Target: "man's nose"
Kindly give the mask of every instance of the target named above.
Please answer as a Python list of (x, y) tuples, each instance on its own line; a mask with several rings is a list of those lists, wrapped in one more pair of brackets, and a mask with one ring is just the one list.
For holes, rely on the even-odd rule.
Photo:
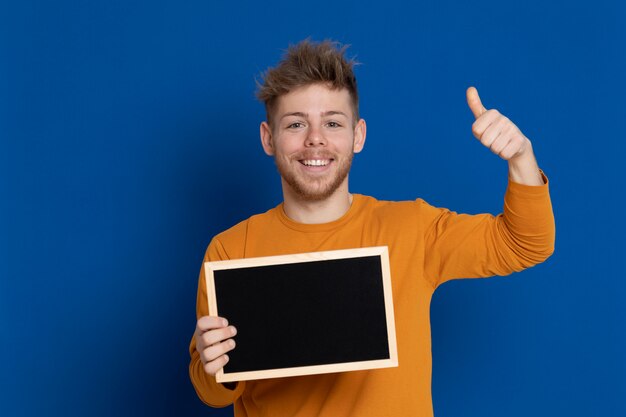
[(308, 131), (306, 139), (305, 146), (309, 147), (316, 146), (326, 146), (326, 141), (322, 133), (320, 128), (315, 126), (311, 126)]

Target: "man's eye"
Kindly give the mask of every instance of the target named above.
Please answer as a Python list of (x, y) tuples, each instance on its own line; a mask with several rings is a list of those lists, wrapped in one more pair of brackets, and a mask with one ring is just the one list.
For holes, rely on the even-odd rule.
[(287, 128), (293, 129), (297, 128), (301, 128), (303, 125), (303, 124), (299, 122), (295, 122), (288, 125)]
[(336, 122), (332, 121), (327, 123), (327, 126), (332, 128), (339, 127), (340, 127), (340, 124)]

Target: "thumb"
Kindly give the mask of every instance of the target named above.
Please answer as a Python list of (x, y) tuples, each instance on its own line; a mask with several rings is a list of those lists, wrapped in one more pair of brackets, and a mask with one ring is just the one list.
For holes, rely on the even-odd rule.
[(477, 119), (488, 110), (483, 106), (477, 91), (475, 87), (468, 87), (466, 94), (468, 106), (469, 106), (475, 118)]

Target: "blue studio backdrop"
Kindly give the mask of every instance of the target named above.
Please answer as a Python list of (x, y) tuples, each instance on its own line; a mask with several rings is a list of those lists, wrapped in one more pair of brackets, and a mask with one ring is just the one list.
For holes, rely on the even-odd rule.
[(486, 107), (500, 109), (531, 139), (540, 164), (549, 177), (557, 225), (556, 252), (546, 263), (509, 277), (448, 282), (436, 291), (431, 306), (433, 337), (433, 399), (436, 416), (626, 416), (626, 278), (624, 273), (626, 98), (626, 3), (602, 0), (590, 4), (564, 1), (403, 2), (394, 0), (374, 4), (352, 1), (329, 3), (190, 1), (1, 1), (0, 16), (0, 416), (232, 416), (232, 408), (213, 410), (201, 404), (187, 378), (188, 344), (195, 325), (196, 285), (204, 249), (214, 234), (281, 202), (280, 182), (272, 161), (261, 152), (257, 126), (264, 117), (263, 106), (254, 100), (255, 76), (278, 61), (285, 47), (304, 38), (337, 40), (351, 45), (349, 54), (357, 57), (362, 116), (369, 122), (365, 150), (354, 159), (350, 190), (391, 200), (421, 199), (462, 212), (500, 212), (507, 174), (506, 163), (481, 146), (471, 135), (472, 115), (465, 102), (465, 88), (476, 85)]

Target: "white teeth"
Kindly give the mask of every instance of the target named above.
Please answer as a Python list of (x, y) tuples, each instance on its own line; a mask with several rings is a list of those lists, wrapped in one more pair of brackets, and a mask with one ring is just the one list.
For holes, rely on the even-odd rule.
[(303, 160), (302, 163), (307, 166), (326, 166), (331, 161), (327, 160)]

